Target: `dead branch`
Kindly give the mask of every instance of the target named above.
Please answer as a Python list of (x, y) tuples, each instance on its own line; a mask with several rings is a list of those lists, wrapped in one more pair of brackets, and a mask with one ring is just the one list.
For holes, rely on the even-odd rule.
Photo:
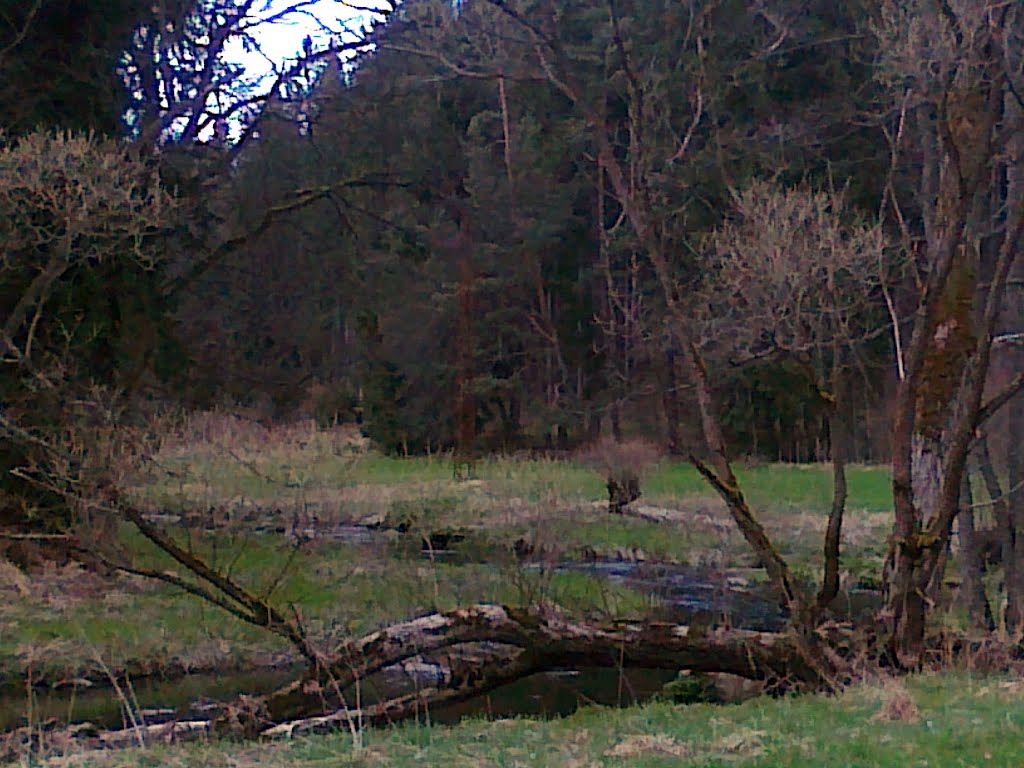
[(1018, 373), (1004, 388), (980, 406), (975, 421), (975, 429), (979, 428), (1016, 395), (1024, 389), (1024, 373)]
[(189, 584), (173, 574), (151, 571), (136, 571), (138, 574), (173, 583), (195, 595), (204, 598), (248, 622), (265, 628), (283, 637), (293, 644), (312, 665), (320, 665), (320, 655), (307, 636), (304, 628), (296, 622), (284, 616), (266, 601), (251, 593), (232, 579), (216, 571), (200, 558), (177, 545), (172, 539), (147, 520), (140, 511), (129, 505), (122, 504), (117, 501), (116, 492), (109, 491), (114, 503), (112, 507), (119, 512), (129, 521), (154, 545), (197, 577), (208, 583), (216, 592)]
[(0, 50), (0, 69), (3, 66), (4, 60), (9, 53), (20, 45), (26, 38), (35, 18), (42, 7), (42, 0), (35, 0), (29, 8), (25, 19), (20, 29), (16, 30), (11, 42)]

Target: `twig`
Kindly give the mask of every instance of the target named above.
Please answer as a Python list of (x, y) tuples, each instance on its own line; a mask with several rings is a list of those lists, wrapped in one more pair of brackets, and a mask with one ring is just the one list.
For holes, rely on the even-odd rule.
[(103, 660), (97, 649), (91, 648), (94, 659), (106, 675), (123, 707), (126, 714), (131, 724), (131, 729), (134, 733), (139, 747), (145, 747), (145, 740), (140, 727), (145, 723), (140, 723), (137, 717), (133, 706), (121, 688), (116, 677)]

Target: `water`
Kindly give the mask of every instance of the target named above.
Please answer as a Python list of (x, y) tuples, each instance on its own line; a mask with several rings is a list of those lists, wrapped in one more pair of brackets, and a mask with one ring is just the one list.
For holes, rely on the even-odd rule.
[(568, 564), (566, 569), (593, 574), (657, 598), (664, 618), (682, 623), (727, 624), (733, 627), (761, 631), (780, 631), (785, 627), (786, 617), (768, 587), (763, 584), (750, 584), (746, 579), (724, 572), (716, 572), (703, 568), (673, 564), (610, 562)]
[[(482, 715), (490, 717), (529, 716), (551, 717), (570, 714), (582, 705), (626, 706), (649, 699), (676, 676), (674, 672), (657, 670), (598, 670), (541, 673), (502, 687), (484, 696), (441, 708), (431, 713), (432, 722), (451, 724), (468, 715)], [(270, 693), (299, 676), (301, 669), (215, 675), (198, 673), (174, 680), (144, 679), (131, 684), (132, 693), (125, 692), (133, 701), (133, 710), (141, 723), (154, 724), (175, 720), (207, 719), (216, 714), (218, 701), (228, 701), (240, 694), (258, 695)], [(119, 729), (131, 726), (131, 720), (115, 692), (109, 688), (82, 688), (33, 691), (32, 718), (35, 723), (55, 720), (59, 723), (89, 722), (103, 729)], [(0, 732), (24, 726), (27, 721), (25, 690), (10, 689), (0, 692)], [(398, 673), (385, 673), (368, 680), (361, 690), (363, 703), (368, 704), (410, 688), (408, 678), (400, 679)]]
[[(785, 616), (767, 586), (732, 572), (719, 572), (684, 565), (617, 562), (567, 563), (560, 568), (592, 574), (654, 597), (659, 605), (658, 618), (684, 623), (727, 624), (735, 628), (777, 632), (785, 628)], [(470, 714), (500, 717), (515, 715), (552, 716), (569, 714), (582, 704), (625, 705), (649, 699), (676, 675), (674, 671), (604, 669), (542, 673), (513, 683), (484, 696), (432, 712), (432, 721), (450, 723)], [(218, 701), (230, 701), (240, 694), (261, 695), (270, 693), (300, 675), (299, 669), (191, 675), (169, 681), (154, 677), (134, 681), (125, 693), (147, 724), (176, 719), (205, 719), (211, 717)], [(94, 687), (33, 691), (31, 705), (33, 722), (90, 722), (102, 728), (117, 729), (132, 724), (120, 699), (110, 687)], [(25, 688), (0, 689), (0, 732), (26, 725), (28, 703)], [(364, 703), (373, 703), (383, 696), (393, 696), (411, 687), (407, 673), (387, 670), (365, 682), (362, 693)], [(360, 544), (394, 540), (395, 534), (354, 526), (339, 526), (335, 529), (296, 533)], [(878, 606), (876, 593), (855, 593), (839, 601), (839, 618), (864, 616)], [(430, 677), (431, 665), (422, 665), (419, 674)]]
[[(175, 719), (204, 719), (219, 701), (228, 701), (242, 693), (268, 693), (288, 683), (301, 673), (301, 669), (288, 669), (218, 674), (195, 674), (168, 680), (156, 676), (119, 682), (122, 692), (132, 703), (133, 711), (140, 712), (147, 723), (157, 723)], [(131, 726), (131, 721), (117, 693), (109, 687), (99, 685), (90, 687), (66, 686), (54, 689), (35, 689), (32, 693), (31, 711), (33, 722), (38, 723), (54, 719), (61, 723), (74, 722), (90, 722), (102, 728), (113, 729)], [(29, 705), (26, 689), (11, 686), (0, 690), (0, 732), (26, 725)]]

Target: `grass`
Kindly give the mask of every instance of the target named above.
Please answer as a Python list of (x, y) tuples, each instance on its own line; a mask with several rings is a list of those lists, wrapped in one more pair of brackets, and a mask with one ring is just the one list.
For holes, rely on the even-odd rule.
[[(714, 552), (739, 565), (747, 547), (737, 536), (721, 502), (689, 463), (664, 461), (653, 468), (643, 482), (643, 502), (673, 514), (677, 524), (664, 526), (604, 515), (604, 479), (599, 472), (574, 461), (489, 459), (476, 463), (473, 481), (453, 481), (450, 462), (444, 457), (398, 459), (372, 454), (338, 454), (307, 440), (305, 449), (226, 454), (206, 451), (180, 453), (161, 459), (160, 468), (135, 486), (137, 495), (151, 505), (170, 510), (219, 507), (241, 514), (250, 509), (313, 510), (321, 522), (383, 521), (410, 514), (422, 529), (467, 529), (479, 548), (505, 549), (518, 538), (541, 538), (538, 543), (575, 557), (584, 546), (600, 550), (637, 549), (658, 559), (698, 563)], [(765, 465), (738, 469), (745, 492), (771, 533), (776, 533), (785, 554), (810, 563), (817, 555), (831, 500), (832, 485), (830, 468), (819, 465)], [(854, 466), (848, 470), (847, 535), (854, 547), (872, 541), (871, 568), (890, 524), (891, 492), (887, 468)]]
[[(724, 508), (691, 466), (665, 460), (651, 467), (643, 482), (643, 503), (667, 516), (663, 524), (607, 514), (602, 473), (578, 460), (491, 458), (477, 463), (472, 481), (456, 482), (448, 457), (396, 459), (368, 451), (349, 430), (320, 431), (309, 425), (270, 430), (245, 422), (220, 418), (192, 423), (167, 438), (154, 460), (127, 490), (146, 508), (182, 515), (166, 521), (179, 540), (289, 612), (296, 609), (313, 631), (327, 638), (356, 635), (421, 613), (479, 601), (519, 604), (543, 598), (582, 615), (639, 617), (654, 608), (651, 597), (585, 573), (557, 571), (550, 566), (590, 553), (725, 567), (750, 566), (750, 555)], [(108, 578), (76, 568), (35, 573), (28, 581), (0, 569), (0, 683), (34, 679), (100, 678), (98, 658), (114, 669), (139, 673), (240, 668), (279, 659), (291, 650), (274, 637), (167, 587), (128, 577)], [(799, 573), (814, 575), (831, 496), (831, 477), (827, 467), (763, 465), (740, 468), (741, 482), (764, 522)], [(846, 565), (859, 573), (877, 573), (881, 546), (890, 523), (887, 471), (855, 466), (850, 471)], [(317, 539), (297, 551), (286, 538), (253, 530), (387, 521), (406, 520), (411, 532), (404, 542), (357, 544)], [(419, 537), (454, 528), (465, 536), (455, 560), (426, 560), (419, 555)], [(138, 564), (165, 569), (170, 564), (128, 528), (121, 540)], [(520, 538), (531, 546), (540, 565), (518, 567), (511, 546)]]
[[(331, 636), (363, 633), (424, 612), (476, 601), (516, 603), (543, 598), (580, 613), (636, 617), (652, 606), (649, 597), (583, 573), (517, 568), (511, 549), (517, 538), (528, 542), (543, 563), (579, 558), (583, 552), (726, 567), (750, 566), (750, 556), (721, 503), (689, 464), (662, 461), (643, 479), (644, 501), (669, 515), (664, 524), (606, 514), (604, 479), (598, 471), (572, 460), (492, 458), (476, 463), (474, 480), (456, 483), (447, 457), (396, 459), (366, 451), (349, 430), (320, 431), (309, 425), (269, 431), (247, 422), (219, 419), (193, 424), (170, 438), (130, 490), (147, 507), (169, 512), (201, 511), (170, 526), (182, 541), (231, 572), (258, 594), (272, 592), (275, 604), (298, 611), (313, 629)], [(286, 650), (273, 637), (166, 587), (128, 578), (108, 579), (74, 570), (34, 575), (31, 586), (0, 584), (0, 680), (22, 679), (28, 671), (51, 680), (94, 673), (97, 653), (111, 667), (135, 671), (204, 669), (251, 664)], [(749, 497), (798, 574), (815, 575), (831, 494), (831, 476), (827, 466), (762, 465), (741, 468), (738, 474)], [(270, 528), (318, 520), (320, 525), (387, 520), (399, 516), (410, 520), (414, 551), (420, 535), (457, 528), (467, 536), (460, 546), (461, 560), (430, 562), (400, 546), (380, 544), (362, 546), (316, 540), (296, 553), (284, 537), (245, 532), (255, 524)], [(889, 474), (879, 467), (850, 468), (845, 563), (856, 581), (877, 573), (889, 521)], [(137, 535), (127, 531), (124, 544), (144, 565), (168, 567)], [(211, 520), (243, 522), (203, 534), (203, 525)]]
[[(553, 569), (559, 561), (578, 557), (585, 546), (604, 554), (627, 551), (652, 559), (735, 568), (750, 565), (750, 555), (723, 506), (689, 464), (662, 461), (645, 474), (642, 503), (664, 515), (661, 524), (606, 514), (604, 477), (581, 462), (498, 458), (478, 462), (473, 480), (457, 483), (445, 457), (402, 459), (384, 457), (354, 446), (351, 434), (296, 428), (284, 435), (244, 425), (207, 424), (204, 433), (169, 441), (130, 490), (141, 504), (167, 512), (201, 511), (167, 523), (179, 539), (282, 607), (294, 608), (322, 638), (348, 637), (425, 612), (483, 600), (515, 604), (547, 599), (579, 614), (636, 617), (655, 607), (648, 596), (581, 572)], [(961, 672), (855, 686), (840, 696), (752, 700), (738, 706), (682, 705), (656, 702), (621, 710), (590, 707), (559, 720), (467, 720), (452, 728), (411, 724), (361, 734), (358, 748), (351, 734), (339, 733), (271, 744), (207, 742), (66, 757), (62, 764), (88, 766), (433, 766), (893, 766), (1018, 765), (1024, 715), (1024, 686), (1008, 679), (977, 679)], [(162, 585), (68, 568), (17, 576), (0, 569), (0, 677), (23, 681), (28, 671), (51, 680), (96, 673), (99, 659), (116, 670), (238, 668), (290, 650), (267, 634)], [(815, 577), (831, 498), (831, 472), (824, 466), (763, 465), (739, 467), (740, 482), (759, 516), (798, 574)], [(890, 479), (884, 468), (851, 466), (842, 563), (848, 583), (877, 574), (891, 519)], [(318, 538), (297, 550), (283, 537), (250, 529), (401, 520), (409, 525), (411, 536), (362, 544)], [(454, 560), (422, 558), (418, 536), (454, 528), (466, 535)], [(128, 530), (122, 539), (143, 565), (168, 567)], [(510, 545), (519, 537), (534, 546), (540, 563), (518, 567)], [(212, 534), (203, 528), (213, 520), (221, 526)]]
[[(295, 554), (287, 543), (273, 536), (240, 537), (232, 546), (212, 537), (194, 540), (194, 546), (212, 562), (231, 563), (234, 575), (259, 595), (273, 591), (274, 603), (298, 609), (307, 625), (322, 637), (361, 635), (379, 627), (424, 612), (478, 602), (521, 604), (537, 599), (550, 600), (579, 611), (617, 616), (640, 614), (647, 604), (643, 595), (583, 573), (531, 571), (481, 564), (408, 559), (391, 547), (329, 543), (309, 545)], [(11, 596), (0, 605), (0, 679), (23, 680), (27, 674), (50, 681), (98, 675), (97, 653), (113, 669), (129, 669), (134, 673), (240, 668), (263, 658), (265, 664), (292, 649), (271, 634), (241, 622), (171, 587), (125, 576), (112, 581), (90, 574), (79, 566), (37, 574), (28, 593)], [(220, 552), (214, 557), (212, 542), (218, 541)]]
[[(346, 498), (345, 489), (364, 487), (441, 491), (467, 496), (482, 483), (496, 497), (538, 503), (553, 499), (565, 502), (588, 502), (605, 498), (604, 479), (597, 471), (570, 460), (491, 458), (475, 463), (474, 482), (458, 483), (452, 479), (452, 465), (446, 457), (394, 458), (371, 453), (363, 456), (331, 456), (313, 451), (281, 458), (272, 453), (248, 458), (245, 464), (229, 456), (181, 455), (161, 460), (159, 468), (144, 479), (139, 490), (143, 497), (164, 507), (178, 508), (204, 502), (244, 501), (293, 504), (326, 490), (336, 490), (340, 502)], [(768, 465), (739, 468), (737, 473), (754, 506), (827, 510), (831, 502), (831, 469), (823, 465)], [(642, 484), (646, 500), (656, 503), (710, 496), (707, 484), (689, 463), (664, 461), (656, 466)], [(879, 512), (891, 509), (891, 484), (887, 468), (854, 465), (848, 469), (849, 509)], [(414, 495), (397, 492), (396, 497)]]
[(317, 766), (441, 766), (459, 768), (530, 766), (555, 768), (697, 766), (753, 766), (785, 768), (831, 766), (942, 766), (1020, 766), (1024, 731), (1024, 699), (1021, 682), (994, 678), (975, 678), (963, 673), (918, 676), (907, 680), (858, 684), (837, 697), (804, 696), (774, 700), (761, 697), (736, 706), (651, 704), (619, 710), (589, 707), (563, 719), (542, 721), (523, 719), (489, 721), (471, 719), (452, 727), (408, 725), (362, 733), (359, 749), (347, 732), (302, 738), (284, 743), (242, 745), (217, 741), (66, 758), (64, 765), (100, 768), (116, 766), (219, 767), (311, 768)]

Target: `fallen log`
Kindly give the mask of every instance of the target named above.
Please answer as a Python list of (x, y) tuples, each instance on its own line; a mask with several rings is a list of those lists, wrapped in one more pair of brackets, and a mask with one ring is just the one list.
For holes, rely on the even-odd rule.
[[(617, 669), (642, 668), (730, 674), (787, 687), (822, 688), (824, 683), (800, 649), (807, 642), (794, 634), (716, 628), (647, 621), (582, 622), (549, 607), (519, 609), (487, 603), (414, 618), (344, 643), (318, 665), (294, 682), (267, 697), (242, 696), (211, 719), (148, 725), (112, 732), (98, 732), (90, 728), (68, 735), (85, 748), (112, 748), (213, 734), (276, 738), (323, 730), (360, 728), (394, 723), (469, 699), (537, 673), (570, 669), (606, 668)], [(445, 670), (417, 689), (358, 709), (353, 687), (380, 670), (423, 667), (422, 660)]]
[(511, 683), (543, 670), (543, 665), (538, 664), (528, 653), (522, 653), (500, 664), (489, 667), (489, 671), (476, 677), (464, 678), (459, 686), (432, 686), (359, 709), (343, 707), (328, 714), (303, 718), (273, 726), (259, 733), (262, 738), (279, 738), (343, 728), (348, 729), (387, 725), (407, 719), (425, 716), (432, 710), (485, 694), (503, 685)]
[[(782, 681), (794, 686), (818, 687), (823, 681), (801, 653), (797, 641), (789, 634), (708, 628), (658, 622), (615, 622), (600, 624), (574, 621), (551, 609), (515, 609), (499, 605), (483, 604), (420, 617), (342, 644), (325, 663), (263, 700), (258, 708), (241, 718), (238, 712), (218, 723), (221, 729), (233, 730), (239, 727), (253, 736), (288, 722), (307, 721), (291, 730), (335, 726), (353, 717), (351, 688), (372, 674), (415, 657), (429, 658), (445, 652), (449, 672), (445, 682), (362, 709), (355, 715), (370, 724), (398, 721), (429, 708), (466, 700), (528, 675), (547, 670), (599, 668), (646, 668), (728, 673), (751, 679)], [(478, 653), (468, 660), (457, 652), (469, 644), (488, 644), (506, 648), (483, 660)], [(272, 732), (285, 733), (287, 727)]]
[(209, 732), (210, 720), (191, 720), (189, 721), (173, 721), (157, 724), (142, 724), (121, 730), (101, 732), (95, 737), (100, 748), (114, 749), (148, 745), (156, 743), (171, 743), (181, 739), (195, 738)]

